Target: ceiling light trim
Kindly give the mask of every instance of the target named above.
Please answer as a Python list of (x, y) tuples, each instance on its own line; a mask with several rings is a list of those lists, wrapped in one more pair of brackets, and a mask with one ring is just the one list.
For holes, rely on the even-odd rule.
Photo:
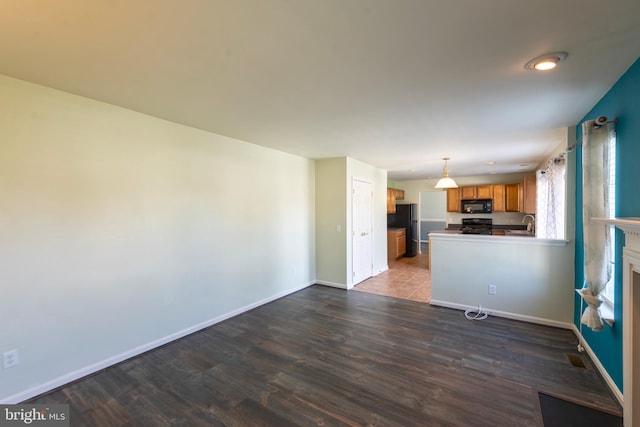
[(556, 68), (557, 65), (565, 60), (568, 56), (568, 52), (554, 52), (541, 55), (531, 60), (525, 64), (525, 69), (536, 71), (548, 71)]

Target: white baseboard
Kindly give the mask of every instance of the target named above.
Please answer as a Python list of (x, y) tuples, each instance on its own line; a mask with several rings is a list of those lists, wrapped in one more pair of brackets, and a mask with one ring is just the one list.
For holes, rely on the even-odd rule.
[(333, 287), (346, 290), (348, 289), (348, 286), (346, 284), (342, 284), (333, 282), (318, 280), (316, 280), (315, 283), (326, 286)]
[(4, 398), (0, 398), (0, 404), (16, 404), (37, 396), (87, 376), (148, 351), (161, 346), (235, 316), (293, 293), (306, 288), (316, 283), (316, 281), (312, 281), (295, 288), (284, 291), (269, 297), (200, 323), (153, 341), (147, 343), (114, 356), (105, 359), (98, 362), (63, 375), (51, 380), (10, 396)]
[[(316, 283), (321, 285), (342, 289), (347, 290), (354, 289), (352, 288), (358, 284), (356, 284), (345, 284), (327, 281), (321, 280), (316, 280), (315, 284)], [(375, 273), (372, 277), (374, 277), (388, 270), (388, 265), (387, 265)]]
[(387, 264), (386, 266), (385, 266), (376, 273), (375, 272), (374, 277), (389, 270), (389, 268)]
[[(490, 315), (538, 324), (566, 329), (573, 329), (573, 323), (564, 322), (543, 318), (496, 310), (482, 306), (482, 310)], [(477, 306), (471, 306), (444, 301), (436, 300), (431, 299), (430, 304), (433, 305), (462, 310), (473, 309), (477, 309)]]
[(572, 328), (579, 341), (582, 345), (589, 356), (604, 379), (606, 383), (622, 407), (624, 406), (623, 401), (623, 394), (613, 380), (598, 358), (595, 353), (591, 348), (588, 343), (581, 334), (578, 328), (572, 323)]

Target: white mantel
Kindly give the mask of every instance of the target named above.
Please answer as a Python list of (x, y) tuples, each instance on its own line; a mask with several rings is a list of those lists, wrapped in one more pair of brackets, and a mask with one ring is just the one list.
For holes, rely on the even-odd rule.
[(623, 400), (624, 419), (624, 427), (631, 427), (640, 425), (640, 379), (640, 350), (640, 328), (636, 327), (634, 331), (634, 325), (640, 325), (640, 311), (637, 306), (640, 302), (640, 253), (640, 217), (632, 218), (592, 218), (593, 221), (614, 225), (625, 232), (625, 245), (623, 257), (624, 262), (623, 273), (623, 290), (622, 294), (623, 314)]
[(625, 247), (640, 253), (640, 217), (618, 218), (594, 218), (591, 219), (594, 221), (608, 224), (612, 224), (624, 231), (625, 235)]

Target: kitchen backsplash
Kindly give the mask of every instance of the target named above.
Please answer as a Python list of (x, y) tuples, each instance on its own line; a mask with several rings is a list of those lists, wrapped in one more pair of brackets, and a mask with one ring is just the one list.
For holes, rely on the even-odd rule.
[(522, 220), (525, 214), (514, 212), (496, 212), (489, 214), (465, 214), (453, 212), (447, 212), (447, 224), (461, 224), (463, 218), (491, 218), (494, 225), (508, 225), (512, 224), (517, 225), (522, 225)]

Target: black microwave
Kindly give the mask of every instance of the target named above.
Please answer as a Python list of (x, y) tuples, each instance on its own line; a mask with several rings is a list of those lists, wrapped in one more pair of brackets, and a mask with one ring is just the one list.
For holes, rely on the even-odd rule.
[(461, 200), (461, 213), (492, 213), (492, 199), (476, 199), (474, 200)]

